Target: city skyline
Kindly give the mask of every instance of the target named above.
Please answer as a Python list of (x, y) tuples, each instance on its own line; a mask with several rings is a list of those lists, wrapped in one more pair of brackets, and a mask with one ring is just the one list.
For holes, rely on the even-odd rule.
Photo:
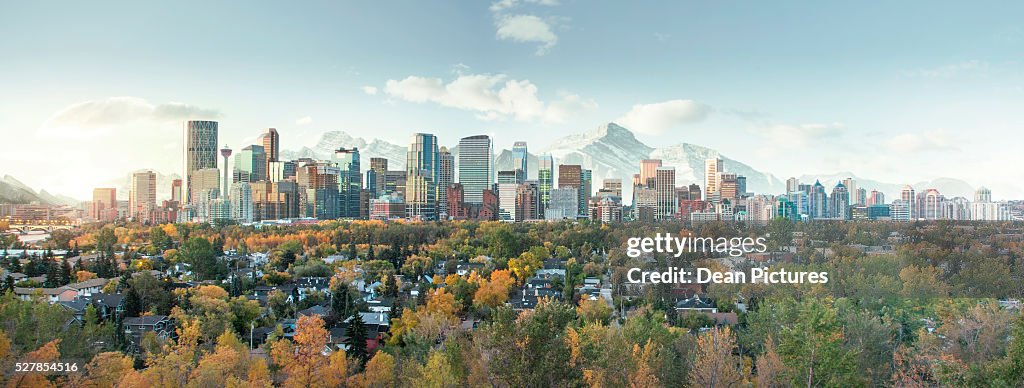
[[(381, 8), (363, 4), (325, 4), (277, 9), (271, 4), (241, 9), (229, 5), (201, 4), (66, 4), (59, 13), (42, 4), (19, 3), (0, 15), (4, 31), (34, 31), (0, 43), (9, 56), (0, 61), (0, 81), (7, 91), (0, 98), (0, 124), (8, 147), (0, 158), (1, 170), (35, 187), (85, 200), (96, 185), (126, 180), (134, 170), (179, 171), (180, 125), (187, 119), (215, 119), (221, 123), (220, 143), (236, 148), (257, 143), (258, 130), (271, 127), (291, 134), (280, 141), (282, 151), (313, 145), (329, 129), (402, 144), (410, 132), (433, 132), (446, 147), (466, 136), (483, 133), (495, 139), (494, 149), (509, 149), (521, 139), (542, 150), (552, 138), (579, 133), (611, 120), (625, 125), (647, 144), (693, 143), (711, 148), (778, 177), (847, 172), (897, 184), (948, 176), (990, 188), (1001, 197), (1020, 197), (1024, 162), (1002, 144), (1019, 143), (1024, 87), (1021, 70), (1024, 34), (1015, 18), (1020, 4), (906, 3), (886, 6), (886, 13), (843, 4), (749, 4), (741, 15), (723, 5), (692, 3), (645, 5), (522, 0), (482, 3), (464, 7), (401, 3)], [(166, 15), (158, 21), (131, 17), (140, 10)], [(418, 20), (426, 11), (437, 16), (444, 28)], [(292, 23), (305, 26), (297, 29), (264, 28)], [(612, 22), (629, 28), (603, 29)], [(82, 16), (96, 22), (82, 26)]]

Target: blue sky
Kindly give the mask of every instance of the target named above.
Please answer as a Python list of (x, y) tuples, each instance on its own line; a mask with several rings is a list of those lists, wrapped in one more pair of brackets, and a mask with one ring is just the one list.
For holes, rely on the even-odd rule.
[(334, 129), (404, 144), (412, 131), (436, 132), (442, 144), (454, 144), (462, 135), (493, 133), (500, 148), (525, 139), (534, 151), (545, 148), (554, 137), (591, 130), (604, 122), (617, 121), (634, 130), (642, 141), (657, 146), (687, 142), (714, 148), (731, 157), (779, 176), (847, 171), (882, 181), (909, 183), (946, 175), (993, 188), (994, 197), (1023, 196), (1024, 159), (1012, 147), (1024, 140), (1024, 4), (1017, 2), (629, 2), (561, 0), (507, 0), (499, 2), (310, 2), (292, 6), (277, 2), (8, 2), (0, 18), (0, 131), (4, 139), (0, 170), (34, 186), (87, 199), (92, 187), (125, 178), (135, 168), (179, 171), (181, 120), (212, 116), (221, 122), (221, 142), (238, 148), (252, 141), (262, 128), (278, 127), (284, 149), (314, 144), (322, 132)]

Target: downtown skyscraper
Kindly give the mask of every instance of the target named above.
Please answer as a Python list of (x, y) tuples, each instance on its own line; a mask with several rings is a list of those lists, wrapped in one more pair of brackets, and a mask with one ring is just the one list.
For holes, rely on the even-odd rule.
[(447, 189), (454, 183), (454, 157), (450, 152), (447, 147), (440, 147), (438, 155), (438, 163), (437, 202), (437, 212), (439, 220), (447, 220), (449, 216)]
[(437, 139), (435, 135), (424, 133), (415, 133), (411, 139), (407, 154), (406, 173), (406, 209), (407, 215), (410, 219), (431, 220), (436, 220), (437, 185), (438, 181), (439, 164)]
[(527, 143), (524, 141), (516, 141), (513, 146), (512, 150), (513, 164), (513, 170), (522, 170), (523, 181), (529, 179), (528, 166), (528, 152)]
[(333, 158), (333, 162), (337, 163), (339, 169), (338, 184), (338, 189), (339, 193), (338, 198), (339, 203), (338, 208), (339, 216), (343, 218), (360, 218), (360, 193), (362, 189), (362, 177), (360, 169), (360, 154), (358, 148), (347, 149), (345, 148), (340, 148), (334, 152)]
[(459, 145), (458, 174), (458, 182), (463, 185), (465, 202), (469, 204), (483, 204), (483, 190), (491, 190), (495, 177), (495, 173), (493, 157), (493, 145), (490, 137), (486, 135), (476, 135), (460, 139)]
[(554, 187), (554, 160), (552, 155), (543, 155), (539, 158), (538, 179), (538, 187), (540, 204), (540, 217), (544, 218), (544, 211), (547, 207), (550, 201), (551, 195), (551, 191)]
[(217, 169), (218, 145), (218, 121), (186, 121), (183, 126), (183, 165), (184, 193), (183, 216), (185, 220), (190, 219), (199, 193), (195, 188), (194, 176), (197, 171), (208, 169)]

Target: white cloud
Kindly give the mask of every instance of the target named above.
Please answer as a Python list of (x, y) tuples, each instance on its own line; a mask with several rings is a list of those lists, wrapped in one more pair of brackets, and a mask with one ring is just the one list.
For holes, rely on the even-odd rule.
[(365, 94), (370, 95), (376, 95), (378, 92), (378, 88), (373, 86), (363, 86), (361, 89)]
[(962, 62), (940, 66), (934, 68), (914, 70), (905, 72), (906, 76), (912, 77), (936, 79), (946, 79), (968, 74), (983, 75), (989, 68), (989, 63), (984, 61), (976, 60), (969, 60)]
[(918, 133), (907, 133), (894, 136), (886, 142), (886, 147), (893, 152), (909, 153), (920, 152), (950, 151), (959, 149), (958, 145), (960, 142), (953, 133), (945, 130), (937, 130)]
[(499, 17), (496, 21), (496, 35), (498, 39), (524, 43), (540, 43), (535, 53), (538, 55), (543, 55), (557, 43), (558, 39), (557, 35), (553, 32), (552, 27), (549, 23), (534, 15), (514, 15)]
[(779, 142), (776, 144), (798, 147), (805, 146), (815, 141), (838, 137), (843, 133), (845, 126), (841, 123), (833, 123), (829, 124), (817, 123), (806, 123), (797, 125), (783, 124), (779, 124), (771, 125), (759, 131), (762, 135), (774, 141)]
[(307, 125), (313, 122), (313, 120), (311, 116), (306, 116), (295, 120), (295, 124), (298, 125), (302, 126), (303, 125)]
[(410, 102), (421, 103), (432, 102), (442, 106), (476, 112), (479, 119), (486, 120), (512, 119), (520, 121), (532, 121), (563, 122), (576, 112), (597, 107), (595, 102), (570, 93), (560, 93), (560, 99), (547, 104), (539, 98), (537, 86), (528, 80), (513, 80), (502, 74), (464, 74), (447, 83), (443, 79), (412, 76), (399, 80), (388, 80), (383, 90), (387, 95)]
[(218, 110), (203, 108), (193, 105), (176, 102), (154, 104), (142, 98), (136, 97), (111, 97), (103, 99), (86, 101), (74, 104), (56, 113), (44, 122), (39, 132), (44, 135), (68, 135), (78, 137), (86, 137), (110, 132), (112, 128), (135, 124), (155, 124), (195, 119), (216, 119), (222, 116)]
[(490, 10), (495, 13), (510, 9), (522, 4), (533, 4), (545, 6), (555, 6), (559, 5), (559, 0), (501, 0), (495, 2), (490, 6)]
[(676, 99), (657, 103), (634, 105), (630, 111), (615, 121), (619, 124), (639, 133), (652, 134), (660, 134), (668, 129), (687, 124), (703, 121), (711, 111), (710, 107), (701, 103), (691, 100)]

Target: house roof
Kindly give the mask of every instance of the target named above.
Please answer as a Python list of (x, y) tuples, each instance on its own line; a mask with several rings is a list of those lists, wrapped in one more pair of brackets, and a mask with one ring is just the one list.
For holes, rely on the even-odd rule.
[(313, 315), (326, 316), (330, 314), (330, 310), (324, 306), (318, 305), (314, 305), (314, 306), (297, 312), (297, 316), (309, 316)]
[(692, 297), (687, 299), (681, 300), (676, 303), (675, 308), (680, 309), (710, 309), (715, 307), (713, 303), (710, 299), (702, 299), (696, 295)]
[(169, 318), (163, 315), (151, 315), (147, 316), (126, 318), (124, 321), (124, 325), (154, 325)]
[(35, 294), (37, 290), (43, 295), (51, 296), (55, 295), (59, 295), (66, 292), (75, 292), (77, 291), (66, 286), (54, 288), (36, 288), (14, 287), (14, 293), (17, 295), (31, 295)]
[(81, 282), (67, 285), (67, 287), (78, 290), (85, 289), (85, 288), (102, 287), (106, 285), (109, 280), (104, 278), (94, 278)]
[(91, 301), (95, 304), (101, 305), (109, 307), (115, 307), (121, 304), (124, 298), (123, 294), (116, 294), (96, 293), (91, 296)]

